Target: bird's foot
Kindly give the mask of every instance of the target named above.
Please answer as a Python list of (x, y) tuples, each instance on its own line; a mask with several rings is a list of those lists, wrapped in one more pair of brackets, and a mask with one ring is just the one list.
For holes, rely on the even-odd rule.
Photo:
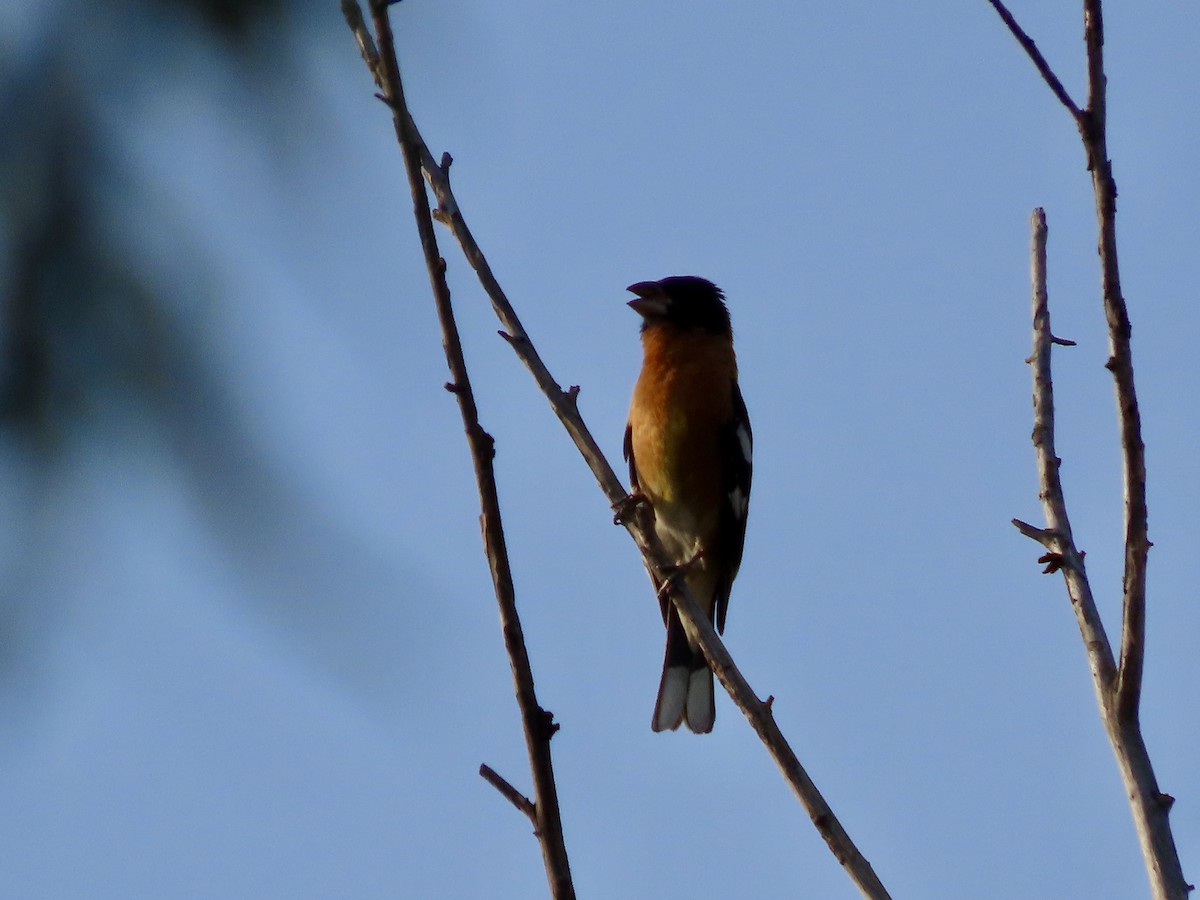
[(666, 599), (671, 589), (679, 580), (683, 579), (690, 570), (704, 559), (706, 552), (702, 549), (698, 549), (692, 557), (680, 563), (666, 567), (660, 570), (663, 577), (663, 581), (659, 588), (658, 593), (660, 599)]
[(612, 506), (614, 511), (613, 524), (622, 525), (631, 520), (637, 513), (638, 508), (644, 505), (649, 506), (649, 501), (645, 494), (638, 492), (629, 494)]

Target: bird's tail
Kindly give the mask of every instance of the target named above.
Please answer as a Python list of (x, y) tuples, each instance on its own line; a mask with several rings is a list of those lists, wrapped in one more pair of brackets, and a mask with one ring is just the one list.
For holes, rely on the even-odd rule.
[(692, 732), (705, 734), (712, 730), (715, 720), (715, 709), (713, 676), (698, 648), (692, 646), (676, 610), (671, 603), (668, 615), (666, 650), (661, 680), (652, 721), (652, 729), (656, 732), (675, 729), (685, 721)]

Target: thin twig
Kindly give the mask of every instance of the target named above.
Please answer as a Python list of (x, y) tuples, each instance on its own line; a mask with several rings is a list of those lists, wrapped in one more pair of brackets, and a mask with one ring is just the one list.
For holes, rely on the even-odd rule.
[[(385, 1), (373, 0), (370, 7), (378, 51), (373, 73), (391, 109), (406, 168), (418, 231), (443, 335), (443, 343), (452, 378), (449, 386), (458, 403), (470, 447), (482, 509), (481, 522), (484, 542), (500, 612), (503, 635), (513, 675), (515, 692), (520, 708), (535, 791), (533, 816), (552, 895), (557, 900), (574, 900), (575, 896), (562, 829), (549, 741), (557, 728), (550, 715), (538, 704), (529, 659), (517, 610), (493, 467), (494, 442), (480, 425), (445, 276), (445, 262), (439, 254), (432, 216), (421, 172), (422, 166), (415, 130), (407, 109)], [(343, 0), (343, 10), (354, 7), (346, 16), (369, 66), (372, 62), (369, 43), (362, 39), (361, 15), (352, 0)]]
[(1054, 547), (1059, 539), (1059, 536), (1053, 531), (1037, 527), (1016, 518), (1010, 521), (1023, 535), (1032, 539), (1050, 549)]
[(482, 763), (479, 770), (480, 776), (490, 783), (498, 792), (512, 803), (517, 809), (528, 817), (536, 829), (537, 823), (536, 805), (526, 797), (488, 765)]
[(1032, 39), (1021, 27), (1001, 0), (988, 0), (1014, 36), (1024, 49), (1051, 90), (1077, 121), (1081, 118), (1082, 113)]

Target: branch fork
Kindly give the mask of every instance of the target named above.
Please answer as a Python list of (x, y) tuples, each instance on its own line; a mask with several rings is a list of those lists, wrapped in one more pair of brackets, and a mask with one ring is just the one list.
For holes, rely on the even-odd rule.
[[(1000, 0), (989, 0), (1051, 89), (1072, 116), (1081, 137), (1095, 197), (1103, 306), (1109, 334), (1109, 357), (1106, 368), (1112, 373), (1117, 402), (1125, 502), (1125, 561), (1120, 661), (1115, 660), (1081, 563), (1083, 554), (1074, 548), (1054, 450), (1053, 392), (1050, 377), (1050, 347), (1064, 342), (1050, 331), (1046, 284), (1046, 222), (1043, 210), (1034, 210), (1032, 259), (1034, 352), (1029, 361), (1034, 365), (1035, 445), (1048, 530), (1056, 531), (1060, 561), (1046, 555), (1047, 571), (1062, 570), (1088, 656), (1098, 704), (1126, 791), (1154, 900), (1185, 900), (1192, 888), (1184, 879), (1171, 828), (1140, 728), (1139, 714), (1145, 647), (1146, 569), (1149, 547), (1144, 446), (1133, 374), (1130, 319), (1120, 285), (1115, 224), (1117, 189), (1106, 147), (1106, 77), (1104, 69), (1102, 0), (1084, 0), (1084, 35), (1087, 59), (1088, 104), (1083, 110), (1073, 101), (1040, 52)], [(1080, 565), (1063, 565), (1060, 557), (1076, 553)]]
[[(1127, 382), (1117, 379), (1118, 405), (1125, 454), (1127, 539), (1125, 587), (1126, 613), (1122, 637), (1122, 656), (1118, 665), (1098, 612), (1083, 563), (1084, 553), (1075, 547), (1059, 472), (1062, 463), (1056, 452), (1051, 349), (1055, 342), (1050, 326), (1046, 269), (1047, 224), (1044, 211), (1039, 208), (1031, 216), (1031, 258), (1033, 351), (1029, 359), (1033, 377), (1034, 425), (1032, 434), (1046, 525), (1043, 529), (1013, 518), (1012, 525), (1048, 550), (1037, 562), (1045, 564), (1044, 573), (1062, 572), (1088, 658), (1098, 705), (1124, 783), (1155, 900), (1184, 900), (1190, 890), (1183, 877), (1167, 815), (1137, 719), (1144, 648), (1144, 564), (1149, 543), (1145, 536), (1145, 479), (1136, 398), (1132, 391), (1131, 362)], [(1127, 344), (1122, 358), (1129, 360)]]

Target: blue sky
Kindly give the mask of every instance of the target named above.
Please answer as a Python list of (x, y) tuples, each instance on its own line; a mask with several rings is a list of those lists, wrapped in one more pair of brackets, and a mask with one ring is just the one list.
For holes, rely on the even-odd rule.
[[(410, 104), (431, 150), (453, 153), (452, 181), (469, 222), (555, 377), (582, 388), (579, 407), (615, 466), (640, 351), (624, 285), (674, 274), (703, 274), (727, 291), (755, 438), (756, 466), (745, 558), (730, 606), (725, 641), (846, 827), (896, 898), (1125, 898), (1146, 895), (1141, 859), (1061, 579), (1039, 575), (1038, 548), (1008, 525), (1013, 516), (1041, 523), (1030, 433), (1028, 215), (1047, 209), (1053, 330), (1079, 344), (1054, 353), (1061, 468), (1077, 539), (1113, 641), (1120, 617), (1121, 486), (1089, 182), (1075, 129), (987, 3), (839, 4), (836, 9), (707, 3), (409, 3), (392, 9)], [(527, 789), (523, 743), (477, 526), (477, 503), (390, 123), (334, 3), (310, 6), (276, 42), (271, 77), (260, 81), (173, 22), (67, 2), (0, 12), (1, 49), (16, 60), (66, 33), (125, 40), (121, 65), (86, 41), (70, 56), (98, 125), (130, 179), (106, 200), (109, 240), (138, 257), (199, 376), (180, 386), (174, 419), (114, 399), (70, 432), (53, 467), (42, 468), (12, 435), (0, 435), (0, 571), (12, 652), (0, 683), (0, 868), (10, 897), (536, 897), (546, 888), (529, 824), (475, 774), (482, 761)], [(857, 897), (737, 710), (721, 695), (713, 735), (650, 733), (663, 636), (656, 604), (636, 553), (530, 379), (505, 344), (469, 268), (440, 232), (483, 421), (497, 439), (497, 470), (521, 612), (540, 697), (563, 727), (553, 743), (566, 837), (580, 897)], [(1187, 876), (1200, 879), (1200, 669), (1198, 412), (1200, 325), (1197, 9), (1182, 4), (1107, 8), (1110, 150), (1120, 191), (1118, 231), (1147, 450), (1152, 541), (1143, 727), (1162, 788), (1179, 798), (1171, 817)], [(1012, 8), (1081, 103), (1085, 70), (1077, 6), (1018, 3)]]

